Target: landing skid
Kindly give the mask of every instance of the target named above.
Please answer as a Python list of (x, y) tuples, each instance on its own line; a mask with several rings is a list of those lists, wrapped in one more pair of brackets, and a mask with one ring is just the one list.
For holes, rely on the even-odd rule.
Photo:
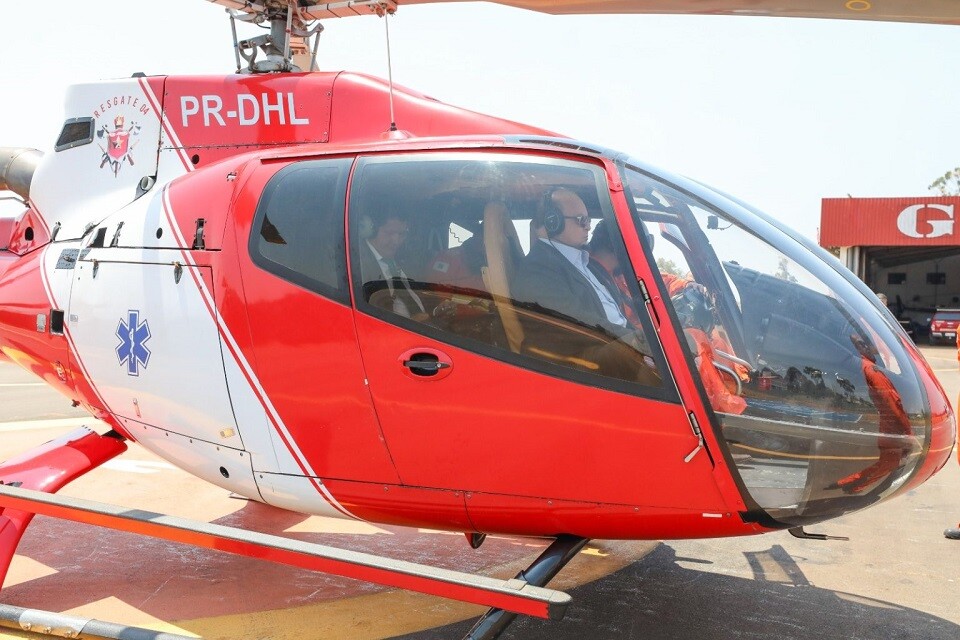
[(526, 583), (520, 580), (501, 580), (321, 545), (245, 530), (69, 497), (57, 496), (11, 486), (0, 486), (0, 506), (18, 510), (147, 536), (275, 562), (467, 602), (504, 609), (511, 612), (552, 619), (560, 619), (571, 599), (567, 594)]
[[(53, 494), (64, 485), (123, 452), (127, 447), (118, 433), (102, 435), (83, 428), (0, 465), (0, 579), (3, 578), (27, 524), (37, 514), (275, 562), (491, 607), (466, 638), (473, 640), (494, 640), (520, 614), (560, 620), (571, 599), (568, 594), (543, 587), (585, 546), (587, 539), (561, 534), (526, 570), (509, 580), (501, 580), (255, 532)], [(480, 533), (468, 538), (476, 549), (484, 539)], [(58, 614), (31, 611), (47, 619)]]

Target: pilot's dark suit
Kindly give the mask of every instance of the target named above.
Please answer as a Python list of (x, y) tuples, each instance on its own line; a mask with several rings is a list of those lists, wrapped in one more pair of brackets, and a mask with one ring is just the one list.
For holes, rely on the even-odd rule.
[[(547, 243), (537, 240), (524, 260), (513, 285), (513, 297), (521, 310), (526, 309), (530, 314), (521, 313), (520, 319), (524, 329), (523, 352), (565, 366), (584, 368), (592, 373), (653, 386), (662, 383), (642, 331), (635, 331), (624, 318), (624, 327), (610, 322), (595, 288), (560, 251)], [(587, 266), (617, 305), (622, 303), (621, 294), (605, 270), (594, 262)], [(543, 316), (566, 320), (570, 324), (552, 322)], [(580, 331), (573, 323), (586, 327), (588, 331)]]
[[(532, 244), (529, 254), (523, 261), (513, 286), (513, 296), (518, 303), (533, 303), (572, 318), (589, 327), (599, 327), (611, 335), (618, 336), (630, 332), (628, 328), (615, 325), (608, 320), (602, 304), (594, 287), (559, 251), (543, 241), (537, 240)], [(620, 294), (603, 269), (591, 268), (591, 271), (610, 292), (615, 301), (620, 299)]]

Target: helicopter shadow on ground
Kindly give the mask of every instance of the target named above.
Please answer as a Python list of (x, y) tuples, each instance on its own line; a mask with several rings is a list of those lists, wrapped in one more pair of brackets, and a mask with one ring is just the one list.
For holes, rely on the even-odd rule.
[[(548, 639), (616, 638), (620, 640), (734, 639), (739, 640), (807, 640), (811, 637), (871, 640), (950, 640), (960, 637), (960, 626), (947, 620), (895, 604), (812, 586), (783, 547), (774, 544), (764, 555), (777, 563), (779, 576), (788, 577), (788, 583), (771, 581), (764, 575), (763, 566), (770, 564), (755, 554), (746, 554), (756, 579), (712, 573), (682, 566), (710, 562), (678, 556), (668, 544), (662, 544), (642, 560), (600, 580), (567, 591), (574, 598), (563, 620), (551, 621), (520, 617), (500, 638), (507, 639)], [(410, 635), (398, 636), (395, 640), (435, 640), (465, 637), (477, 619)]]

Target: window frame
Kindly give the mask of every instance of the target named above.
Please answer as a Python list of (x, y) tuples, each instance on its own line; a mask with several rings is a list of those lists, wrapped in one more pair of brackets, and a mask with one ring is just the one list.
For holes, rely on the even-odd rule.
[[(59, 152), (93, 143), (95, 130), (95, 119), (91, 117), (77, 117), (65, 120), (59, 133), (55, 144), (54, 151)], [(69, 126), (84, 123), (88, 124), (88, 131), (85, 137), (72, 140), (65, 142), (61, 142)]]
[[(353, 156), (348, 157), (318, 158), (299, 160), (286, 165), (269, 178), (259, 196), (250, 229), (247, 246), (249, 256), (254, 265), (284, 280), (345, 306), (350, 306), (350, 290), (347, 273), (345, 234), (344, 224), (349, 182), (355, 160)], [(332, 166), (339, 169), (335, 189), (337, 199), (335, 205), (337, 213), (330, 217), (336, 227), (330, 231), (332, 236), (339, 239), (339, 248), (334, 251), (334, 257), (337, 268), (337, 285), (335, 286), (272, 260), (260, 252), (259, 246), (261, 235), (261, 229), (267, 210), (266, 204), (282, 182), (285, 177), (296, 171), (308, 169), (312, 166), (327, 168)]]
[[(347, 241), (351, 272), (350, 286), (356, 310), (402, 329), (475, 354), (550, 376), (583, 385), (674, 404), (682, 403), (648, 305), (638, 305), (639, 314), (655, 366), (662, 380), (658, 387), (574, 369), (458, 334), (392, 312), (367, 301), (363, 293), (363, 279), (360, 273), (359, 234), (353, 212), (357, 207), (363, 184), (363, 170), (370, 165), (432, 161), (436, 162), (474, 159), (488, 161), (526, 162), (591, 170), (593, 175), (603, 219), (617, 223), (613, 200), (618, 195), (616, 189), (611, 189), (610, 178), (602, 158), (564, 155), (549, 151), (508, 148), (498, 148), (490, 150), (470, 149), (416, 150), (383, 154), (372, 153), (359, 155), (353, 168), (347, 205)], [(629, 265), (628, 281), (635, 300), (643, 299), (636, 281), (636, 275), (625, 246), (622, 230), (617, 222), (620, 240), (616, 243), (622, 264)]]

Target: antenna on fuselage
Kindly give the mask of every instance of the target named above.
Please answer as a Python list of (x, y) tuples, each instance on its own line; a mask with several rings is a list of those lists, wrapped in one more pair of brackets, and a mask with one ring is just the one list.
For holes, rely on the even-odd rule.
[[(226, 7), (231, 21), (234, 49), (238, 73), (268, 73), (308, 71), (316, 70), (316, 58), (320, 36), (323, 30), (320, 20), (358, 15), (393, 13), (397, 7), (396, 0), (352, 0), (303, 6), (301, 0), (208, 0)], [(249, 23), (269, 29), (269, 33), (239, 41), (236, 26), (237, 21)], [(312, 49), (309, 45), (310, 37), (314, 38)], [(261, 53), (265, 59), (257, 59)]]
[(390, 112), (390, 121), (389, 132), (395, 132), (397, 129), (394, 106), (394, 89), (392, 75), (392, 66), (390, 42), (389, 23), (391, 12), (384, 6), (382, 16), (384, 20), (386, 37), (386, 46), (388, 73), (389, 104)]

